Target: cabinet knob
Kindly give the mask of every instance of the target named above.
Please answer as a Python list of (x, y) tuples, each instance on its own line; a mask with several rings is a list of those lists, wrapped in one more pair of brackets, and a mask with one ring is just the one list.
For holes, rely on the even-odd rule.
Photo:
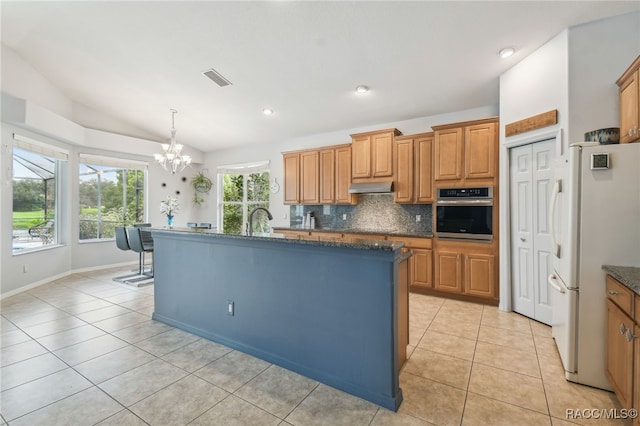
[(623, 335), (624, 335), (627, 330), (627, 329), (624, 324), (625, 323), (621, 323), (619, 327), (620, 334)]
[(619, 292), (613, 290), (609, 290), (608, 293), (609, 295), (614, 296), (619, 294)]
[(633, 334), (630, 329), (627, 329), (625, 336), (627, 341), (630, 342), (634, 339), (640, 337)]
[(633, 134), (633, 129), (630, 128), (628, 132), (628, 136), (632, 136)]

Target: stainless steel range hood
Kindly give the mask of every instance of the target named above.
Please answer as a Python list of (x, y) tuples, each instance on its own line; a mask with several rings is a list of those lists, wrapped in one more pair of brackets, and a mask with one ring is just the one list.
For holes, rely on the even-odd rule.
[(349, 188), (348, 192), (352, 194), (357, 194), (380, 193), (392, 193), (392, 181), (386, 181), (384, 182), (378, 182), (356, 183), (352, 183)]

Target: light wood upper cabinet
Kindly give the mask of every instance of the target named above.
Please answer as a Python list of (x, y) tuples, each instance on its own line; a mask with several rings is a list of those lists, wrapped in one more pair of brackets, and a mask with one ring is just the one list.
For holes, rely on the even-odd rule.
[(351, 144), (344, 145), (328, 146), (320, 149), (299, 151), (283, 153), (284, 165), (284, 204), (357, 204), (357, 196), (348, 192), (351, 181)]
[(352, 147), (348, 145), (335, 148), (335, 204), (357, 204), (357, 195), (348, 193), (352, 178), (351, 168), (352, 166)]
[(620, 117), (620, 143), (626, 143), (633, 142), (640, 139), (640, 55), (636, 59), (618, 80), (617, 83), (619, 87)]
[(401, 134), (397, 129), (389, 129), (352, 135), (352, 181), (382, 180), (393, 177), (393, 145), (394, 137)]
[(437, 126), (432, 126), (435, 131), (434, 146), (434, 175), (436, 181), (449, 181), (453, 184), (461, 184), (468, 180), (470, 184), (476, 179), (482, 179), (491, 181), (495, 179), (497, 175), (496, 170), (498, 142), (497, 133), (497, 117), (473, 121)]
[(394, 146), (395, 170), (394, 189), (395, 203), (425, 203), (433, 201), (433, 169), (432, 165), (433, 133), (429, 133), (406, 136), (402, 136), (395, 139)]
[(336, 177), (335, 166), (335, 149), (327, 149), (319, 151), (320, 161), (320, 204), (333, 204), (335, 201), (335, 181)]
[(414, 138), (415, 176), (415, 188), (414, 186), (415, 201), (418, 203), (432, 202), (434, 198), (433, 177), (433, 143), (434, 137), (432, 132), (427, 135)]
[(319, 187), (319, 151), (305, 151), (300, 154), (300, 202), (303, 204), (319, 204), (320, 200)]
[(299, 197), (299, 165), (300, 157), (299, 153), (283, 153), (284, 167), (284, 204), (298, 204), (300, 200)]
[(394, 135), (391, 131), (386, 133), (371, 135), (372, 145), (372, 177), (391, 177), (393, 174), (393, 141)]
[(435, 164), (435, 180), (458, 179), (462, 179), (463, 132), (463, 128), (455, 128), (435, 132), (435, 146), (434, 150)]
[(484, 124), (465, 127), (464, 159), (465, 157), (465, 179), (476, 178), (492, 178), (495, 176), (496, 138), (496, 123), (488, 123)]
[(352, 143), (352, 178), (367, 178), (371, 177), (371, 140), (369, 136), (362, 136), (358, 137), (354, 137)]
[(414, 199), (414, 146), (413, 139), (404, 139), (395, 142), (395, 150), (396, 172), (394, 183), (394, 201), (397, 203), (412, 203)]

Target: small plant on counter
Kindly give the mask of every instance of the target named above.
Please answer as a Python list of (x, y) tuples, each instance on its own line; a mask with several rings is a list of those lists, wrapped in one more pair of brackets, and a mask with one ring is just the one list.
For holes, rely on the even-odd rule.
[(160, 212), (165, 215), (166, 215), (167, 219), (167, 224), (169, 227), (173, 226), (173, 221), (174, 215), (179, 212), (179, 204), (177, 198), (178, 197), (168, 196), (165, 200), (161, 201), (160, 208)]
[(212, 182), (205, 174), (205, 170), (201, 171), (192, 179), (191, 184), (194, 189), (194, 193), (193, 202), (194, 205), (200, 205), (204, 202), (204, 198), (200, 197), (199, 194), (205, 193), (209, 193), (212, 186)]

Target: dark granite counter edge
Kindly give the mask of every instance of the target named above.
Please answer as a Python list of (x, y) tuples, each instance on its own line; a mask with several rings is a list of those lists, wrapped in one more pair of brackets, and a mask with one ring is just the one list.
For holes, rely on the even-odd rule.
[(602, 269), (617, 280), (640, 296), (640, 267), (614, 266), (616, 265), (603, 265)]
[(364, 234), (369, 235), (384, 235), (415, 238), (432, 238), (434, 237), (433, 233), (418, 233), (377, 230), (362, 230), (350, 228), (334, 228), (328, 229), (316, 228), (312, 229), (280, 226), (276, 226), (271, 229), (275, 232), (278, 230), (287, 231), (304, 231), (315, 232), (338, 233)]
[(265, 237), (260, 236), (258, 237), (241, 235), (223, 234), (213, 230), (205, 229), (177, 228), (151, 228), (151, 231), (157, 231), (169, 233), (190, 234), (199, 234), (214, 238), (222, 238), (247, 240), (256, 241), (267, 241), (279, 242), (285, 244), (297, 244), (318, 246), (331, 247), (351, 248), (365, 250), (390, 251), (398, 250), (405, 245), (400, 242), (390, 242), (382, 244), (373, 240), (369, 241), (349, 242), (320, 241), (308, 240), (301, 240), (281, 238)]

